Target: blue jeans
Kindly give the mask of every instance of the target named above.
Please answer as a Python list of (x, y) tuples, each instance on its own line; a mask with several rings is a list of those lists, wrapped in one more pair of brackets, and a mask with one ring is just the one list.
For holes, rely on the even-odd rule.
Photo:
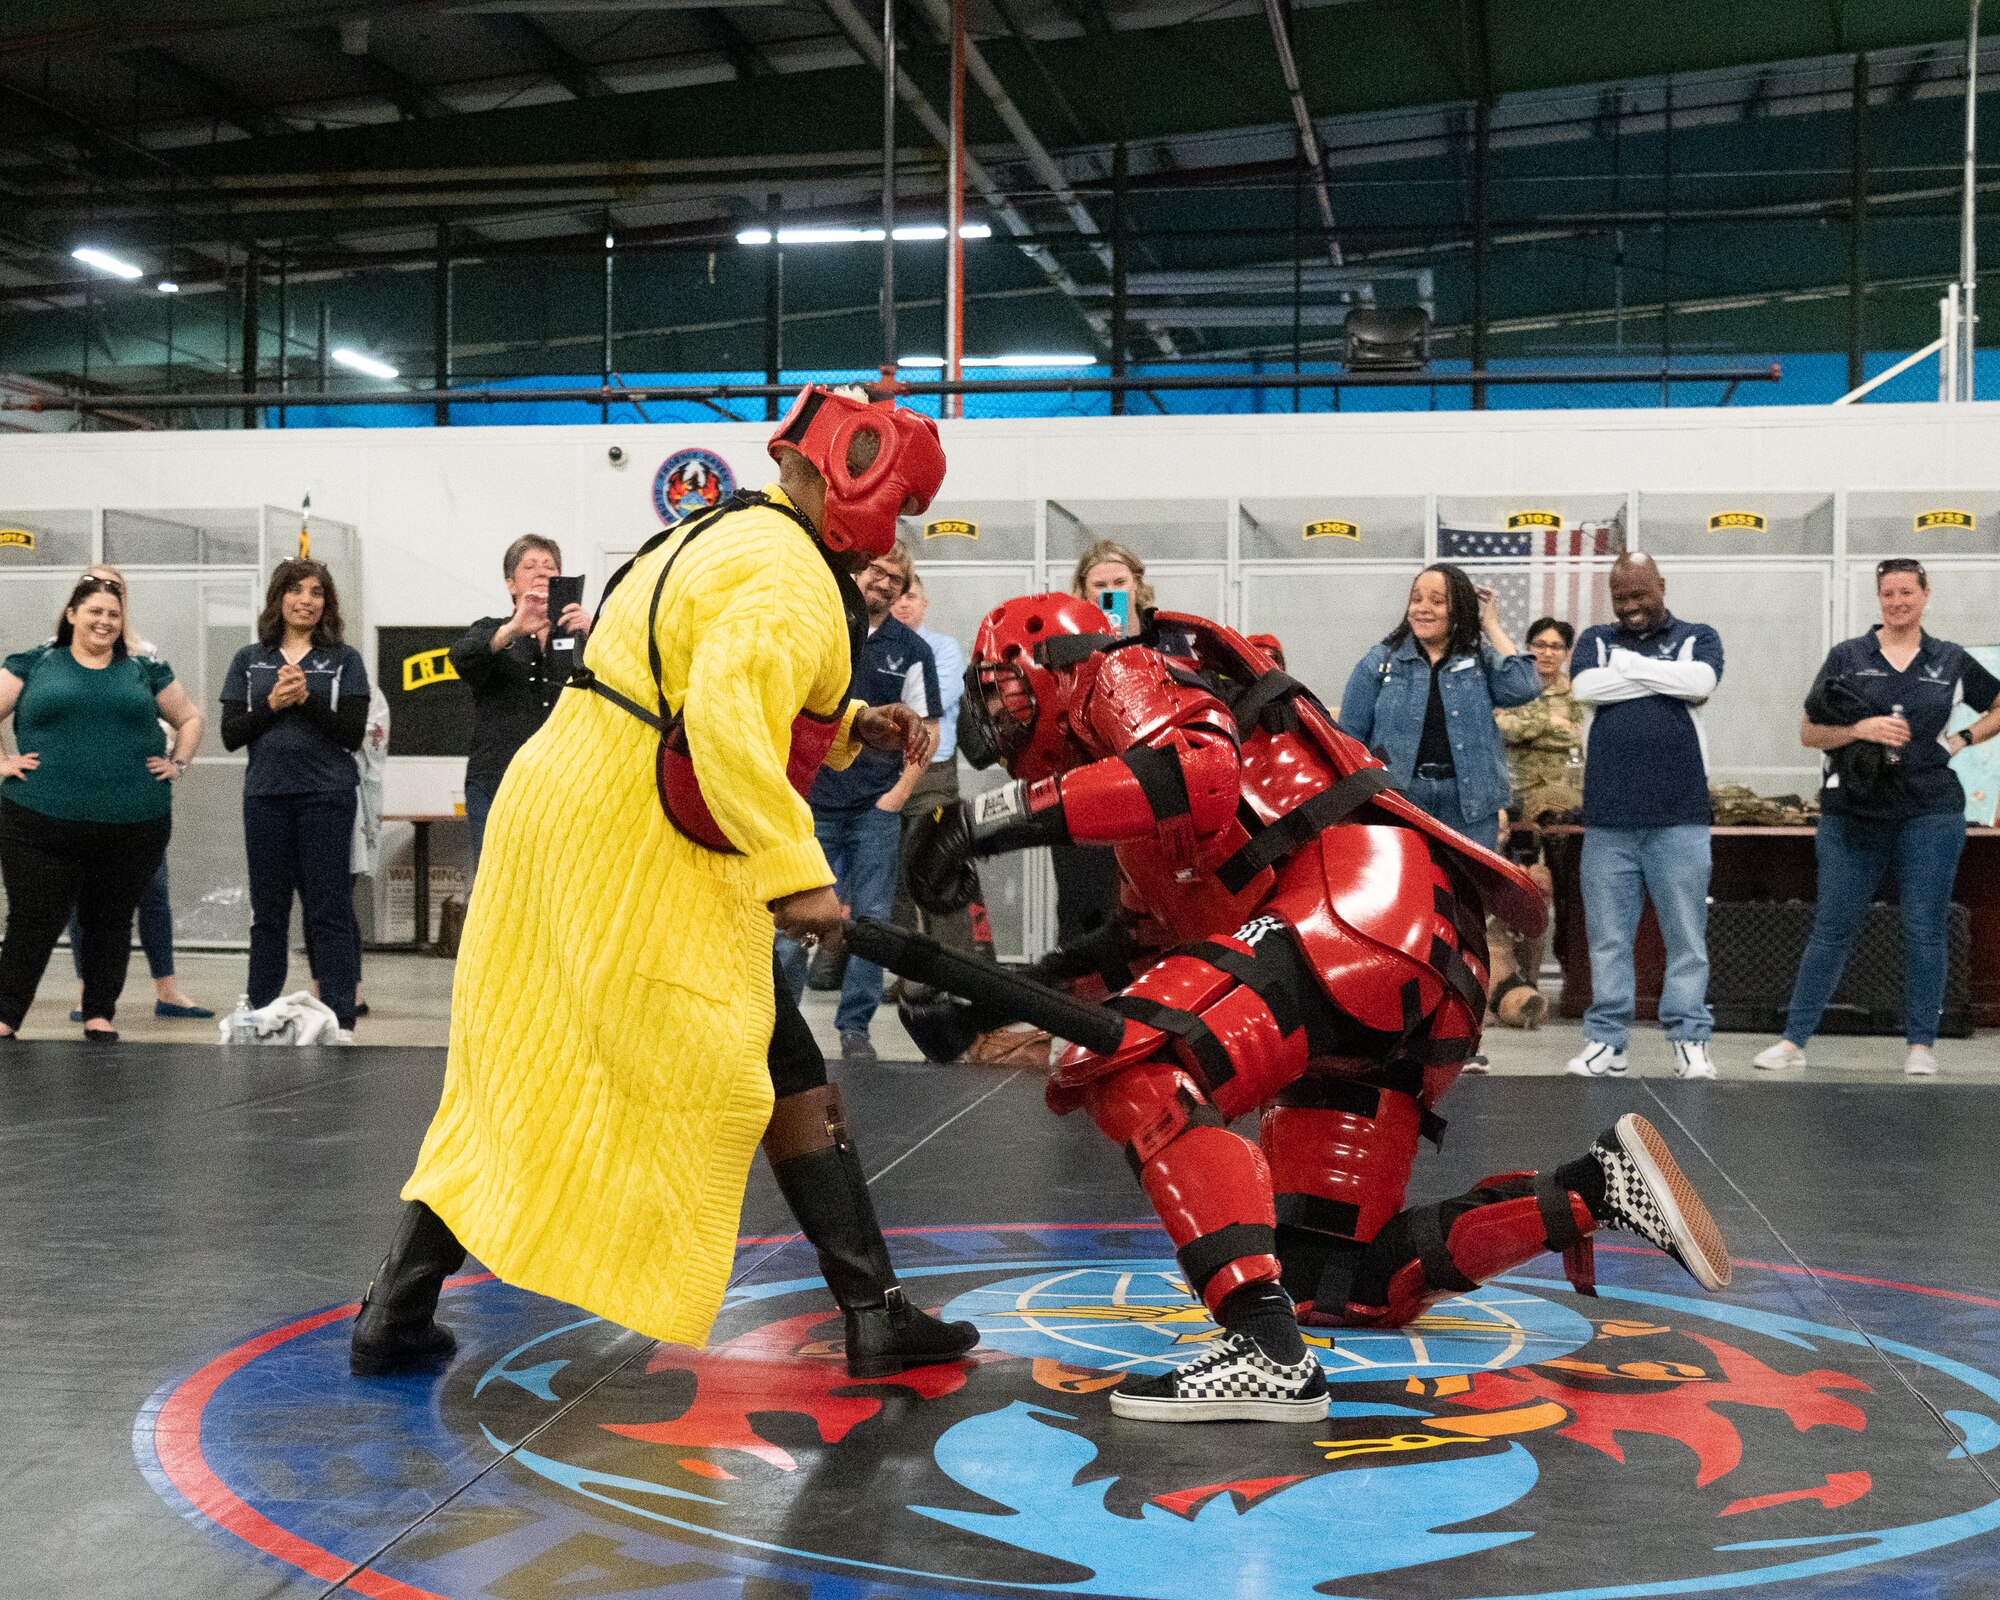
[(1586, 1039), (1624, 1051), (1636, 1004), (1634, 945), (1645, 898), (1651, 897), (1664, 942), (1666, 963), (1658, 1016), (1669, 1041), (1706, 1041), (1711, 1035), (1714, 1017), (1706, 1002), (1709, 968), (1706, 946), (1707, 897), (1711, 870), (1711, 833), (1706, 823), (1654, 828), (1585, 828), (1580, 870), (1594, 996), (1583, 1021)]
[[(168, 867), (164, 857), (142, 896), (137, 909), (137, 923), (140, 942), (148, 962), (150, 976), (157, 981), (175, 976), (174, 926), (169, 894)], [(67, 930), (74, 969), (80, 980), (84, 974), (84, 955), (79, 917), (72, 911)]]
[(1432, 817), (1488, 849), (1498, 849), (1498, 812), (1479, 818), (1468, 818), (1462, 810), (1457, 779), (1434, 779), (1418, 776), (1413, 778), (1406, 792), (1410, 800)]
[(359, 945), (349, 864), (358, 790), (353, 788), (271, 796), (243, 796), (244, 822), (253, 921), (250, 940), (248, 998), (254, 1009), (270, 1004), (282, 994), (288, 969), (288, 938), (294, 894), (302, 904), (308, 943), (314, 954), (321, 999), (334, 1012), (342, 1029), (354, 1028)]
[(1835, 989), (1877, 887), (1892, 870), (1897, 881), (1903, 942), (1905, 1032), (1909, 1044), (1930, 1046), (1936, 1041), (1947, 976), (1947, 920), (1952, 888), (1965, 837), (1965, 817), (1957, 811), (1894, 820), (1822, 815), (1816, 836), (1817, 904), (1813, 928), (1797, 974), (1787, 1014), (1785, 1038), (1801, 1046), (1813, 1036)]
[[(814, 809), (814, 832), (836, 876), (836, 892), (853, 917), (866, 916), (886, 920), (891, 912), (899, 860), (901, 813), (870, 806), (858, 809)], [(867, 1032), (882, 997), (883, 969), (876, 964), (849, 957), (835, 1016), (839, 1032)], [(776, 942), (780, 971), (795, 1001), (804, 993), (808, 962), (805, 946), (781, 936)]]
[(485, 780), (469, 777), (465, 781), (464, 791), (472, 876), (476, 877), (488, 817), (497, 793), (497, 784), (488, 784)]

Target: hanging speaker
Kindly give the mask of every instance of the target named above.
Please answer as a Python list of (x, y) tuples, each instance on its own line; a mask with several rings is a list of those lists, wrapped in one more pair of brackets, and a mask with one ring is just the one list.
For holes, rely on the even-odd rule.
[(1431, 323), (1428, 314), (1419, 307), (1386, 308), (1358, 306), (1350, 309), (1345, 320), (1345, 345), (1344, 364), (1348, 371), (1416, 371), (1428, 366)]

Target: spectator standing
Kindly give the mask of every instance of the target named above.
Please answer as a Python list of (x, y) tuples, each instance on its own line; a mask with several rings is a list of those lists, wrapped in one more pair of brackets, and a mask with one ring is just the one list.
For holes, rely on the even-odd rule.
[[(156, 992), (154, 1016), (164, 1019), (211, 1019), (215, 1012), (194, 1002), (179, 986), (174, 951), (174, 920), (171, 906), (168, 861), (163, 853), (159, 868), (141, 896), (136, 913), (140, 942)], [(106, 563), (85, 568), (84, 576), (104, 578), (115, 582), (126, 597), (124, 636), (128, 654), (137, 657), (158, 657), (157, 648), (139, 635), (133, 623), (129, 588), (120, 569)], [(74, 971), (80, 983), (85, 971), (84, 936), (78, 914), (73, 910), (67, 928)], [(82, 997), (69, 1019), (79, 1023), (85, 1020)], [(172, 738), (170, 726), (163, 737)]]
[[(1060, 844), (1049, 847), (1057, 890), (1057, 945), (1064, 949), (1111, 921), (1119, 905), (1120, 879), (1115, 854), (1109, 847)], [(1144, 616), (1156, 606), (1156, 592), (1146, 578), (1145, 561), (1130, 547), (1112, 539), (1099, 539), (1081, 555), (1072, 574), (1071, 594), (1099, 606), (1106, 591), (1128, 594), (1127, 637), (1137, 637), (1144, 625)]]
[[(848, 695), (871, 706), (905, 705), (933, 724), (924, 762), (908, 765), (898, 751), (864, 748), (844, 770), (821, 769), (809, 796), (816, 838), (836, 878), (835, 890), (851, 916), (889, 917), (895, 896), (903, 805), (929, 767), (928, 750), (934, 748), (942, 693), (930, 645), (890, 613), (914, 576), (914, 560), (900, 540), (860, 572), (856, 580), (867, 612), (867, 635)], [(877, 1060), (869, 1030), (882, 998), (883, 972), (875, 963), (848, 958), (835, 1018), (844, 1061), (866, 1064)], [(781, 935), (776, 942), (780, 969), (795, 1001), (803, 994), (808, 957), (803, 943)]]
[[(1959, 645), (1927, 635), (1921, 624), (1929, 597), (1927, 572), (1915, 559), (1896, 558), (1877, 565), (1879, 625), (1831, 650), (1807, 698), (1800, 741), (1825, 755), (1825, 771), (1816, 841), (1818, 884), (1814, 925), (1795, 979), (1782, 1040), (1754, 1057), (1757, 1068), (1806, 1066), (1805, 1045), (1817, 1030), (1878, 885), (1891, 874), (1896, 879), (1903, 940), (1906, 1075), (1931, 1076), (1937, 1072), (1934, 1051), (1947, 977), (1947, 915), (1965, 831), (1966, 793), (1948, 763), (1953, 756), (2000, 733), (2000, 683)], [(1944, 733), (1955, 707), (1961, 702), (1984, 714), (1960, 732)]]
[(1527, 636), (1528, 652), (1539, 678), (1538, 697), (1520, 706), (1495, 708), (1495, 720), (1503, 737), (1511, 782), (1512, 813), (1517, 819), (1535, 824), (1547, 813), (1567, 811), (1582, 805), (1584, 718), (1573, 693), (1568, 669), (1576, 634), (1569, 623), (1546, 616), (1533, 623)]
[[(907, 588), (890, 609), (893, 618), (915, 631), (931, 650), (939, 692), (939, 740), (933, 760), (915, 776), (900, 809), (904, 830), (914, 818), (959, 798), (956, 758), (958, 709), (964, 692), (964, 654), (957, 640), (926, 627), (928, 599), (921, 577), (913, 571)], [(893, 916), (897, 924), (934, 936), (951, 948), (970, 953), (975, 949), (970, 908), (942, 916), (922, 911), (910, 897), (902, 872), (897, 872)]]
[(465, 783), (468, 835), (475, 878), (488, 814), (506, 769), (518, 749), (542, 726), (567, 680), (571, 652), (551, 651), (550, 640), (556, 629), (585, 640), (592, 619), (580, 604), (567, 607), (552, 623), (547, 611), (549, 580), (562, 575), (562, 554), (556, 540), (528, 533), (512, 541), (503, 556), (503, 580), (514, 607), (509, 615), (480, 618), (450, 650), (450, 660), (472, 694), (472, 725)]
[[(1552, 904), (1554, 887), (1537, 824), (1550, 813), (1561, 814), (1581, 805), (1583, 718), (1571, 691), (1568, 666), (1576, 635), (1568, 622), (1544, 616), (1529, 627), (1526, 641), (1541, 684), (1538, 698), (1518, 707), (1497, 707), (1494, 716), (1504, 742), (1511, 783), (1509, 806), (1502, 819), (1502, 833), (1509, 853), (1524, 865)], [(1493, 1013), (1506, 1025), (1533, 1028), (1547, 1015), (1547, 1000), (1539, 994), (1539, 981), (1548, 935), (1522, 935), (1497, 918), (1488, 918)]]
[(1493, 711), (1532, 702), (1541, 685), (1532, 660), (1517, 650), (1498, 620), (1495, 590), (1475, 587), (1462, 569), (1447, 563), (1425, 568), (1412, 583), (1403, 620), (1354, 667), (1340, 702), (1340, 723), (1352, 736), (1379, 750), (1410, 799), (1435, 818), (1489, 849), (1497, 848), (1499, 815), (1508, 797), (1508, 775)]
[(1626, 1072), (1628, 1038), (1636, 1003), (1634, 944), (1645, 898), (1653, 902), (1667, 957), (1658, 1014), (1673, 1051), (1676, 1076), (1712, 1079), (1706, 928), (1711, 846), (1705, 747), (1697, 710), (1714, 692), (1724, 671), (1722, 642), (1712, 626), (1679, 620), (1666, 607), (1666, 581), (1648, 555), (1631, 552), (1617, 559), (1609, 579), (1616, 624), (1591, 626), (1578, 640), (1570, 669), (1576, 702), (1591, 708), (1583, 802), (1584, 838), (1580, 871), (1594, 996), (1584, 1018), (1585, 1046), (1565, 1067), (1568, 1074), (1592, 1077)]
[[(371, 684), (368, 711), (361, 744), (354, 755), (358, 776), (357, 805), (354, 828), (351, 837), (349, 866), (352, 892), (357, 902), (363, 877), (372, 878), (378, 873), (390, 710), (380, 684)], [(357, 1019), (371, 1014), (361, 991), (363, 949), (357, 910), (354, 955)], [(315, 976), (315, 995), (319, 994), (317, 960), (309, 937), (306, 956)]]
[(349, 869), (359, 779), (354, 756), (363, 741), (370, 702), (369, 677), (361, 654), (345, 642), (335, 582), (323, 563), (301, 558), (280, 562), (273, 573), (258, 622), (258, 642), (240, 649), (231, 662), (222, 692), (224, 745), (231, 750), (250, 749), (242, 802), (252, 907), (248, 998), (257, 1009), (279, 998), (286, 981), (291, 910), (295, 894), (303, 907), (308, 947), (316, 958), (321, 995), (345, 1035), (355, 1023), (358, 939)]
[[(16, 1035), (72, 909), (78, 910), (84, 937), (84, 1035), (89, 1040), (116, 1041), (115, 1011), (129, 965), (131, 920), (145, 888), (158, 872), (171, 834), (171, 784), (185, 772), (201, 737), (202, 718), (164, 660), (131, 654), (125, 640), (125, 587), (114, 579), (86, 575), (72, 590), (53, 641), (6, 658), (0, 669), (0, 719), (12, 714), (19, 753), (0, 759), (0, 868), (8, 900), (5, 939), (0, 945), (0, 1038)], [(160, 730), (163, 720), (173, 732), (171, 745)]]

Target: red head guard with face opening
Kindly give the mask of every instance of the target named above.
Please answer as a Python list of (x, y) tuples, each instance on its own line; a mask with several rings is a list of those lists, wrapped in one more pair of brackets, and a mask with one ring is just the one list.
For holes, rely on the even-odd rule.
[(1048, 593), (1012, 599), (986, 615), (976, 636), (965, 702), (996, 754), (1014, 777), (1034, 782), (1065, 770), (1074, 760), (1063, 726), (1075, 692), (1076, 667), (1098, 650), (1118, 642), (1102, 609), (1068, 594)]
[[(782, 462), (781, 447), (795, 448), (822, 473), (827, 485), (821, 540), (830, 551), (859, 551), (872, 558), (888, 551), (896, 539), (897, 518), (909, 504), (916, 515), (927, 509), (943, 480), (947, 466), (934, 421), (926, 415), (894, 406), (893, 400), (872, 404), (834, 393), (821, 385), (808, 385), (768, 444), (772, 457)], [(873, 432), (880, 446), (872, 462), (858, 474), (848, 472), (849, 452), (855, 438)]]

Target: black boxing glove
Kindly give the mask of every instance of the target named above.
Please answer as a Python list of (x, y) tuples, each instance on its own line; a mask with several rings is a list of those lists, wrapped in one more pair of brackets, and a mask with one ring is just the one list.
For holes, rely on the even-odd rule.
[(903, 852), (902, 869), (911, 897), (920, 908), (934, 915), (959, 911), (979, 896), (979, 882), (971, 862), (973, 842), (970, 818), (964, 802), (954, 800), (916, 817), (909, 825)]
[(903, 1026), (928, 1061), (944, 1064), (959, 1061), (977, 1038), (1007, 1020), (955, 995), (921, 984), (905, 983), (896, 1008)]

